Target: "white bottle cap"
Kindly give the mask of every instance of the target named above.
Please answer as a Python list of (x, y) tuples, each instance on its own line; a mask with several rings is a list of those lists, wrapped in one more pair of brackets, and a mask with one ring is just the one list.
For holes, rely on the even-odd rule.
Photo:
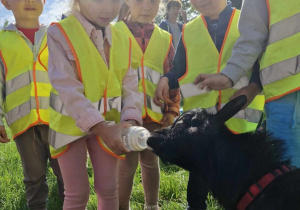
[(147, 147), (147, 140), (150, 135), (149, 131), (146, 129), (142, 127), (138, 126), (132, 126), (133, 131), (131, 132), (131, 136), (128, 138), (131, 139), (131, 146), (135, 149), (133, 150), (140, 151), (145, 150)]

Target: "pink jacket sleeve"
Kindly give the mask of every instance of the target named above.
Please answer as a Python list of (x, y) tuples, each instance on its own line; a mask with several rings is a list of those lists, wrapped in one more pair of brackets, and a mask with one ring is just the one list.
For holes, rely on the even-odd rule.
[(55, 88), (64, 104), (67, 111), (70, 117), (71, 117), (76, 121), (76, 125), (84, 132), (88, 132), (92, 126), (100, 122), (104, 121), (104, 119), (100, 113), (84, 95), (84, 86), (79, 80), (76, 69), (75, 60), (67, 43), (65, 39), (57, 27), (54, 25), (50, 27), (49, 26), (47, 40), (48, 40), (49, 56), (48, 72), (51, 85)]

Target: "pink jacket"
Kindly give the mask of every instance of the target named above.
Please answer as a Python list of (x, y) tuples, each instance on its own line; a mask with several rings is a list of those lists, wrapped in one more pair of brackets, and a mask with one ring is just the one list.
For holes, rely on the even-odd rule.
[[(69, 115), (76, 121), (76, 125), (84, 132), (89, 133), (90, 128), (100, 122), (104, 121), (104, 119), (100, 113), (84, 95), (84, 86), (79, 80), (76, 68), (75, 59), (67, 42), (60, 30), (55, 25), (51, 25), (48, 30), (49, 65), (49, 78), (52, 85), (58, 92), (62, 100)], [(137, 72), (130, 68), (122, 81), (122, 102), (121, 121), (130, 120), (135, 120), (142, 126), (142, 99), (139, 95), (137, 90), (138, 84), (138, 79)], [(78, 19), (96, 47), (104, 61), (109, 65), (109, 52), (112, 41), (110, 26), (106, 26), (104, 36), (101, 30), (98, 30), (89, 22), (78, 11), (73, 14)]]

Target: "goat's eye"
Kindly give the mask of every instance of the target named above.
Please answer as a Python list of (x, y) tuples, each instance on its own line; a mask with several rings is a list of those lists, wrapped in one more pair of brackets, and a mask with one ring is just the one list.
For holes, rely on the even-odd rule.
[(193, 115), (188, 114), (184, 116), (183, 121), (186, 122), (191, 121), (191, 120), (193, 116)]
[(200, 122), (200, 120), (196, 117), (194, 116), (191, 120), (191, 126), (195, 127), (198, 126), (199, 126)]

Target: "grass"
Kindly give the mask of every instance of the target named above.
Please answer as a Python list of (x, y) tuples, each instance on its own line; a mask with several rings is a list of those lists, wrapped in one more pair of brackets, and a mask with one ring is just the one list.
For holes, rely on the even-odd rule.
[[(0, 210), (26, 210), (26, 205), (25, 188), (23, 182), (23, 176), (21, 163), (14, 141), (6, 144), (0, 144)], [(161, 181), (159, 203), (161, 210), (183, 210), (186, 206), (186, 189), (188, 178), (188, 172), (185, 171), (175, 166), (166, 166), (161, 163)], [(144, 198), (141, 180), (141, 172), (139, 166), (135, 176), (131, 200), (131, 210), (143, 210)], [(47, 206), (49, 210), (58, 210), (62, 209), (62, 204), (57, 195), (56, 180), (51, 168), (49, 168), (48, 173), (49, 197)], [(88, 166), (88, 170), (91, 186), (91, 193), (89, 202), (87, 208), (89, 210), (97, 210), (97, 198), (94, 190), (93, 181), (93, 176), (91, 163), (89, 161)], [(208, 210), (217, 210), (221, 209), (216, 201), (210, 196), (207, 198)]]

